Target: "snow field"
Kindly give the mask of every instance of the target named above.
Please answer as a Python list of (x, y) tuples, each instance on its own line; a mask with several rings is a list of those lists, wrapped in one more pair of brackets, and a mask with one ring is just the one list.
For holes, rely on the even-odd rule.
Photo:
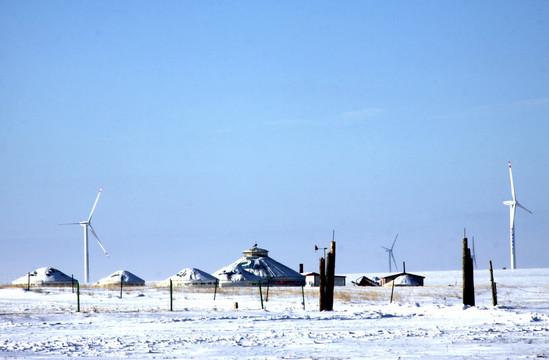
[[(0, 358), (32, 358), (37, 359), (66, 357), (216, 359), (527, 359), (549, 357), (549, 283), (549, 271), (517, 271), (512, 274), (501, 275), (498, 287), (499, 306), (492, 308), (490, 288), (481, 278), (475, 283), (477, 307), (466, 307), (461, 304), (461, 287), (450, 274), (431, 275), (431, 284), (424, 287), (395, 287), (394, 302), (389, 304), (391, 288), (365, 288), (350, 286), (335, 289), (334, 312), (318, 312), (317, 288), (305, 288), (305, 311), (302, 304), (301, 288), (269, 288), (269, 301), (266, 301), (267, 289), (263, 287), (264, 307), (262, 311), (258, 288), (220, 288), (213, 301), (213, 289), (174, 288), (174, 312), (169, 312), (169, 288), (151, 285), (125, 289), (121, 299), (119, 288), (81, 287), (81, 313), (76, 312), (76, 295), (68, 288), (40, 288), (29, 291), (11, 286), (0, 288)], [(238, 311), (233, 308), (236, 301), (239, 305)]]

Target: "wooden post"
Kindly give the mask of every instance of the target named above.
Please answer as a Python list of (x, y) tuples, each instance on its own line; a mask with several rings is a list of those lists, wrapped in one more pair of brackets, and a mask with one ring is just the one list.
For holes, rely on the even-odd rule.
[(28, 274), (28, 285), (27, 290), (30, 291), (30, 271)]
[(325, 304), (325, 310), (330, 311), (334, 310), (333, 309), (334, 283), (334, 255), (331, 251), (327, 254), (326, 267), (326, 280), (325, 299), (326, 297)]
[(393, 279), (392, 284), (391, 293), (390, 302), (391, 304), (393, 300), (394, 288), (395, 284), (394, 280), (395, 280), (397, 279)]
[(77, 282), (77, 312), (80, 312), (80, 291), (79, 282)]
[(463, 304), (470, 306), (475, 306), (474, 281), (473, 263), (472, 261), (470, 249), (468, 247), (467, 242), (467, 238), (463, 238), (463, 255), (462, 259), (463, 265)]
[[(335, 270), (336, 248), (336, 244), (334, 240), (331, 243), (330, 251), (328, 255), (327, 270), (327, 288), (326, 292), (328, 296), (327, 310), (332, 311), (333, 309), (334, 290), (335, 280)], [(335, 230), (333, 233), (333, 237), (335, 237)]]
[(123, 293), (123, 279), (121, 275), (120, 286), (120, 299), (122, 299)]
[(305, 310), (305, 302), (304, 289), (304, 285), (302, 285), (302, 300), (303, 310)]
[(319, 263), (319, 311), (324, 311), (325, 309), (325, 288), (326, 284), (325, 265), (325, 260), (324, 258), (320, 258)]
[(268, 302), (269, 300), (269, 291), (271, 279), (272, 278), (268, 278), (267, 287), (266, 297), (265, 301)]
[(490, 278), (492, 294), (493, 306), (497, 306), (497, 289), (496, 284), (494, 281), (492, 263), (491, 259), (489, 262)]
[(261, 280), (259, 280), (258, 283), (260, 297), (261, 303), (261, 308), (264, 309), (263, 299), (261, 285)]
[(171, 278), (170, 281), (170, 311), (173, 311), (173, 283)]
[(217, 278), (215, 282), (214, 293), (214, 302), (216, 299), (216, 295), (218, 284), (218, 280)]

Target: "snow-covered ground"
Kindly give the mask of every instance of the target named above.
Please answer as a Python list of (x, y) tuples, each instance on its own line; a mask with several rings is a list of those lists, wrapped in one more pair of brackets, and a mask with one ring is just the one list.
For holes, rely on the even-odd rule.
[(36, 288), (29, 290), (7, 286), (0, 289), (0, 359), (82, 357), (117, 358), (277, 359), (529, 359), (549, 357), (549, 269), (529, 269), (525, 270), (499, 270), (494, 273), (498, 288), (499, 306), (493, 308), (488, 271), (475, 271), (476, 307), (463, 307), (461, 297), (461, 272), (416, 272), (425, 277), (425, 287), (395, 287), (393, 304), (389, 303), (391, 288), (355, 287), (350, 282), (361, 275), (374, 276), (374, 274), (352, 274), (347, 277), (348, 286), (336, 288), (335, 312), (318, 312), (317, 289), (305, 288), (305, 310), (302, 304), (302, 288), (270, 288), (267, 302), (267, 288), (262, 289), (264, 310), (262, 309), (258, 288), (220, 288), (214, 301), (213, 289), (175, 288), (172, 312), (170, 306), (169, 288), (151, 285), (124, 290), (121, 299), (119, 288), (82, 287), (80, 299), (81, 312), (77, 312), (77, 298), (70, 288)]

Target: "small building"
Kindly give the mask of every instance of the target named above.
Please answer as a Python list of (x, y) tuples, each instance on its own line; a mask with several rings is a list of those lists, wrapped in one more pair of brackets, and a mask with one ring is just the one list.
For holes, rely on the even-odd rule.
[(178, 286), (215, 286), (219, 280), (217, 278), (199, 269), (195, 268), (185, 268), (176, 274), (167, 279), (160, 284), (165, 285), (169, 285), (170, 280), (172, 280), (172, 284)]
[(394, 286), (424, 286), (424, 276), (406, 273), (404, 270), (404, 272), (383, 277), (380, 280), (380, 284), (383, 286), (392, 286), (394, 282)]
[(139, 277), (128, 271), (120, 270), (98, 281), (95, 285), (98, 286), (105, 286), (120, 285), (121, 283), (125, 286), (144, 286), (146, 281)]
[[(320, 275), (315, 272), (311, 272), (309, 273), (302, 274), (305, 276), (305, 286), (316, 287), (320, 286), (319, 285), (320, 279)], [(335, 275), (334, 278), (334, 286), (346, 286), (346, 276), (339, 275)]]
[(13, 281), (12, 284), (17, 285), (26, 285), (30, 283), (30, 285), (70, 285), (79, 281), (54, 268), (48, 267), (43, 267), (30, 272), (19, 278)]
[(380, 284), (376, 281), (369, 278), (365, 276), (361, 276), (354, 281), (352, 281), (353, 284), (359, 286), (380, 286)]

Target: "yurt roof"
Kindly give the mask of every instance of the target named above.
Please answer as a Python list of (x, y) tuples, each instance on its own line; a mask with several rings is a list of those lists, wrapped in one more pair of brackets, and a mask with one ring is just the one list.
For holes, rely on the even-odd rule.
[[(59, 270), (51, 267), (42, 267), (31, 272), (13, 281), (12, 284), (17, 285), (22, 284), (26, 284), (30, 281), (31, 284), (37, 285), (48, 285), (67, 284), (71, 284), (73, 280), (72, 278)], [(74, 281), (78, 281), (75, 278)]]
[(243, 251), (244, 256), (233, 263), (229, 266), (240, 266), (246, 271), (254, 274), (259, 277), (264, 279), (281, 277), (279, 278), (291, 278), (304, 279), (303, 275), (296, 271), (286, 266), (267, 256), (268, 251), (263, 249), (257, 248), (257, 244), (251, 249)]
[(262, 280), (262, 278), (252, 273), (247, 271), (241, 266), (237, 264), (233, 264), (216, 271), (213, 275), (217, 278), (222, 281), (230, 281), (234, 282), (243, 281), (257, 281)]
[(146, 281), (128, 271), (120, 270), (98, 281), (95, 285), (109, 285), (118, 284), (122, 283), (128, 285), (144, 285)]
[(185, 268), (176, 274), (167, 279), (169, 281), (170, 279), (174, 281), (197, 281), (216, 280), (216, 277), (201, 270), (196, 268)]
[(422, 281), (423, 277), (409, 274), (404, 274), (393, 280), (393, 281), (395, 285), (418, 286), (422, 285)]

